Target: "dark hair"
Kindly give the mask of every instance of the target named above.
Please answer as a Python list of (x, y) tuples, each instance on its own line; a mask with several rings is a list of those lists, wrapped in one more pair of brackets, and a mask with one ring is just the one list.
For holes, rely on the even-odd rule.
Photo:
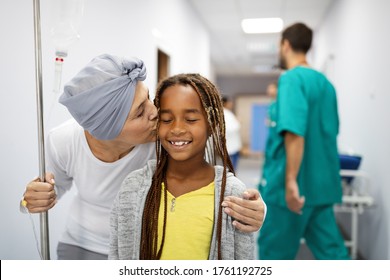
[(284, 30), (282, 34), (282, 41), (284, 40), (288, 40), (293, 50), (297, 52), (302, 52), (305, 54), (309, 51), (312, 42), (313, 32), (308, 26), (303, 23), (295, 23)]
[(222, 103), (224, 106), (227, 102), (232, 101), (231, 97), (224, 95), (223, 94), (221, 100), (222, 98)]
[[(208, 161), (215, 165), (216, 161), (216, 156), (222, 160), (223, 166), (223, 173), (218, 210), (217, 231), (218, 259), (222, 259), (221, 250), (222, 214), (222, 208), (221, 204), (224, 197), (226, 182), (226, 174), (228, 169), (234, 174), (233, 166), (227, 151), (226, 144), (224, 112), (221, 100), (221, 96), (214, 84), (204, 77), (198, 74), (180, 74), (165, 79), (161, 81), (157, 89), (154, 102), (159, 111), (160, 105), (160, 99), (165, 90), (171, 86), (178, 85), (191, 86), (197, 93), (207, 116), (208, 122), (211, 132), (212, 141), (207, 141), (212, 143), (206, 147), (209, 157)], [(155, 173), (153, 175), (151, 187), (146, 198), (143, 214), (140, 253), (140, 259), (160, 259), (165, 240), (165, 236), (167, 205), (167, 188), (164, 188), (164, 217), (161, 243), (158, 247), (158, 221), (163, 182), (166, 187), (166, 175), (168, 154), (161, 144), (161, 140), (157, 138), (156, 145), (157, 164)], [(159, 130), (159, 121), (156, 129)]]
[(222, 96), (222, 100), (223, 104), (224, 104), (229, 101), (229, 98), (226, 96)]

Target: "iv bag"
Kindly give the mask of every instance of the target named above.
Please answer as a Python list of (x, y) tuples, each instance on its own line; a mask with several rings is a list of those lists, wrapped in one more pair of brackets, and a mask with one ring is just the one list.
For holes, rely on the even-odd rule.
[(55, 93), (60, 91), (61, 83), (62, 67), (64, 60), (64, 58), (68, 56), (69, 47), (80, 38), (79, 29), (84, 7), (84, 0), (51, 0), (52, 11), (51, 12), (54, 17), (54, 23), (51, 29), (51, 34), (55, 48), (55, 78), (54, 89)]
[(76, 42), (80, 37), (80, 36), (74, 27), (70, 22), (64, 21), (65, 22), (61, 22), (56, 26), (52, 29), (52, 34), (55, 46), (55, 54), (58, 56), (65, 57), (69, 54), (68, 53), (69, 46)]

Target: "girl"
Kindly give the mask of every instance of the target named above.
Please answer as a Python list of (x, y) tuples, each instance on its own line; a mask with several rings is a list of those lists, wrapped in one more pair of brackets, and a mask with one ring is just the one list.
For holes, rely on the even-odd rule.
[[(232, 164), (227, 152), (225, 140), (225, 125), (221, 98), (217, 89), (210, 81), (198, 74), (181, 74), (166, 79), (160, 83), (156, 93), (155, 104), (159, 111), (158, 134), (156, 145), (157, 159), (151, 161), (142, 169), (131, 173), (125, 180), (115, 202), (111, 216), (111, 238), (109, 259), (233, 259), (254, 259), (254, 233), (244, 233), (235, 229), (232, 224), (232, 218), (222, 211), (222, 202), (225, 195), (241, 195), (247, 187), (234, 176)], [(214, 164), (218, 160), (223, 166)]]

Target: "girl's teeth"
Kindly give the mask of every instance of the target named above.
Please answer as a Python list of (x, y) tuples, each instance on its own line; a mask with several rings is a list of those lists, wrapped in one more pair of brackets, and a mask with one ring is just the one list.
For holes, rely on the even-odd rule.
[(173, 145), (180, 146), (187, 144), (188, 144), (188, 142), (180, 141), (178, 142), (171, 142)]

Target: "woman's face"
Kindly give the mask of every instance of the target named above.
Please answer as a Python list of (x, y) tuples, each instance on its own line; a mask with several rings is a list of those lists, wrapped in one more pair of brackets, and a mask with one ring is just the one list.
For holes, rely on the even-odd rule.
[(156, 135), (157, 114), (157, 110), (153, 103), (149, 98), (149, 92), (147, 87), (143, 82), (139, 81), (136, 86), (134, 100), (131, 109), (124, 125), (120, 134), (116, 139), (119, 140), (125, 141), (129, 144), (134, 145), (142, 144), (150, 142), (155, 141)]
[(160, 106), (159, 129), (158, 134), (162, 145), (169, 155), (171, 159), (178, 161), (186, 161), (194, 159), (203, 160), (204, 156), (206, 143), (208, 138), (208, 126), (207, 117), (198, 95), (194, 89), (190, 86), (178, 85), (174, 85), (166, 89), (162, 94), (160, 98)]

